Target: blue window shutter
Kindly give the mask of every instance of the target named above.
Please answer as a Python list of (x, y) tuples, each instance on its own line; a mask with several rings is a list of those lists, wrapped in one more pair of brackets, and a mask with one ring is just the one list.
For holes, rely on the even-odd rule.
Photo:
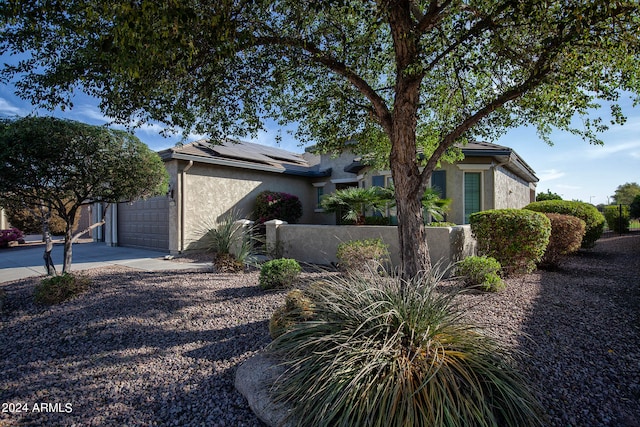
[(443, 199), (446, 198), (446, 171), (442, 170), (437, 170), (432, 173), (431, 180), (431, 187), (439, 192), (439, 197)]
[(384, 187), (385, 179), (386, 178), (382, 175), (375, 175), (377, 176), (372, 176), (372, 186)]

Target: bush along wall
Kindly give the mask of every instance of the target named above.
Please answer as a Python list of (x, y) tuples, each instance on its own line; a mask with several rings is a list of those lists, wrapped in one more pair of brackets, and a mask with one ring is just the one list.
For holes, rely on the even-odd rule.
[(543, 255), (548, 244), (551, 231), (551, 222), (544, 214), (528, 210), (512, 209), (499, 209), (474, 213), (470, 217), (470, 223), (473, 234), (477, 241), (478, 255), (492, 257), (496, 259), (501, 265), (505, 275), (525, 274), (533, 271)]
[(579, 250), (585, 233), (585, 222), (579, 218), (569, 215), (550, 213), (544, 214), (550, 219), (551, 225), (551, 233), (548, 246), (539, 265), (541, 268), (553, 269), (558, 267), (560, 263), (566, 256)]
[(256, 223), (261, 224), (267, 221), (275, 219), (285, 221), (291, 224), (297, 223), (302, 215), (302, 205), (298, 197), (289, 193), (268, 191), (263, 191), (257, 195), (253, 213)]
[(548, 201), (535, 202), (528, 205), (523, 209), (546, 213), (556, 213), (574, 216), (583, 220), (586, 226), (586, 230), (581, 245), (582, 248), (591, 248), (595, 246), (595, 242), (600, 238), (603, 232), (605, 223), (605, 217), (599, 212), (595, 206), (587, 203), (575, 201), (553, 200), (546, 200)]

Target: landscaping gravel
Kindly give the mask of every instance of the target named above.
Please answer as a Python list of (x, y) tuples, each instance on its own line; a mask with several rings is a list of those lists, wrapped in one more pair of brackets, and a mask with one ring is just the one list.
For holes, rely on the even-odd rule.
[[(231, 275), (206, 272), (177, 272), (149, 273), (117, 267), (85, 271), (94, 280), (89, 292), (52, 308), (33, 305), (32, 294), (37, 278), (1, 284), (6, 293), (0, 319), (0, 426), (16, 425), (139, 426), (262, 426), (233, 385), (237, 365), (269, 344), (268, 318), (284, 299), (284, 292), (263, 292), (258, 286), (258, 272)], [(547, 412), (548, 426), (640, 426), (640, 234), (602, 238), (594, 250), (579, 252), (557, 272), (537, 272), (509, 281), (506, 291), (496, 294), (465, 292), (458, 301), (469, 308), (469, 316), (511, 348), (524, 374), (534, 385)], [(328, 273), (305, 273), (308, 280)], [(456, 286), (454, 281), (443, 286)]]

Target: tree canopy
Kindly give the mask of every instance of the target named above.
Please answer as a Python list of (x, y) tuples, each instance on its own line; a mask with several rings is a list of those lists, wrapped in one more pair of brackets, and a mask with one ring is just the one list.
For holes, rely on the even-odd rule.
[(621, 204), (630, 205), (634, 200), (636, 196), (640, 195), (640, 185), (634, 182), (632, 183), (627, 183), (618, 186), (612, 198), (614, 204)]
[(39, 206), (56, 211), (66, 224), (65, 239), (65, 255), (63, 272), (67, 272), (71, 264), (71, 248), (73, 227), (77, 212), (81, 205), (93, 202), (115, 203), (166, 192), (168, 181), (168, 175), (160, 158), (136, 137), (128, 132), (51, 117), (27, 117), (16, 119), (0, 119), (0, 204), (34, 206)]
[[(100, 99), (103, 112), (124, 122), (155, 120), (201, 133), (245, 135), (260, 130), (266, 118), (298, 123), (296, 135), (302, 142), (315, 141), (321, 151), (357, 150), (390, 165), (396, 190), (403, 275), (409, 276), (430, 267), (420, 202), (433, 170), (444, 157), (457, 158), (455, 145), (471, 140), (496, 138), (511, 127), (533, 124), (547, 141), (553, 127), (575, 133), (595, 144), (608, 123), (586, 118), (588, 110), (598, 107), (601, 100), (611, 104), (612, 122), (622, 123), (625, 119), (618, 103), (622, 93), (638, 94), (639, 7), (637, 1), (423, 0), (352, 1), (348, 0), (209, 0), (135, 1), (64, 0), (55, 2), (36, 0), (8, 0), (0, 6), (2, 51), (31, 52), (33, 56), (2, 71), (5, 80), (21, 74), (17, 86), (21, 95), (43, 106), (68, 105), (77, 86)], [(584, 117), (579, 127), (572, 126), (575, 113)]]

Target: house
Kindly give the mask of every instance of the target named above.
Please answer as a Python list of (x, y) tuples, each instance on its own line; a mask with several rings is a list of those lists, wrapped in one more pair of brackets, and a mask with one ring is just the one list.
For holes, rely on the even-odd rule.
[[(319, 205), (321, 197), (338, 189), (353, 186), (389, 185), (391, 177), (390, 171), (371, 171), (353, 154), (344, 152), (341, 156), (317, 155), (310, 152), (299, 154), (280, 149), (247, 142), (226, 140), (218, 145), (210, 145), (205, 139), (158, 152), (165, 164), (170, 177), (169, 191), (166, 195), (130, 203), (122, 203), (111, 206), (107, 213), (107, 224), (104, 231), (96, 234), (96, 238), (111, 245), (132, 246), (168, 250), (172, 253), (178, 253), (193, 247), (206, 229), (229, 213), (247, 217), (252, 210), (257, 194), (265, 190), (286, 192), (297, 196), (303, 205), (303, 214), (300, 223), (319, 224), (336, 224), (336, 215), (323, 212)], [(438, 188), (443, 196), (452, 200), (447, 220), (459, 224), (467, 223), (469, 214), (476, 211), (498, 208), (520, 208), (534, 200), (537, 179), (532, 169), (510, 148), (486, 143), (472, 143), (462, 148), (465, 159), (452, 165), (446, 165), (433, 174), (432, 185)]]

